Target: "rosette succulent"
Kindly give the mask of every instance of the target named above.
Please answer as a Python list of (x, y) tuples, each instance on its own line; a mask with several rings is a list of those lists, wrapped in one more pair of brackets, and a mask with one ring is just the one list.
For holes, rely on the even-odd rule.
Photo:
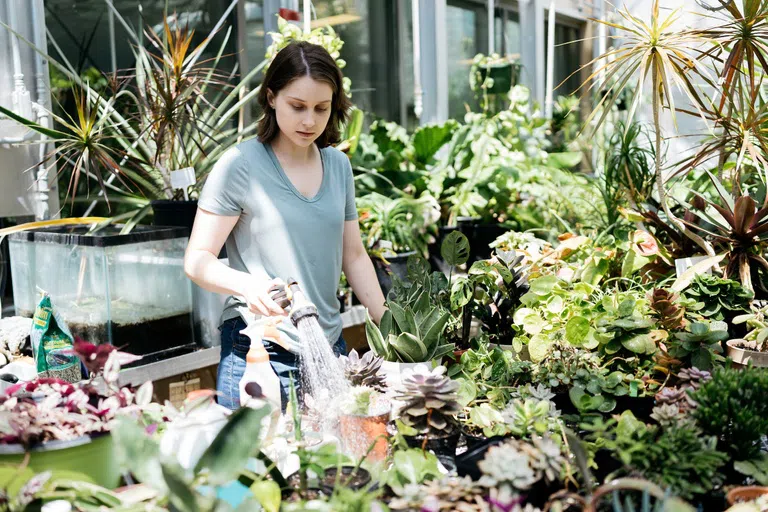
[(402, 387), (396, 398), (405, 403), (400, 412), (400, 418), (404, 424), (417, 430), (419, 434), (451, 433), (456, 425), (455, 415), (461, 410), (457, 394), (459, 383), (445, 376), (446, 368), (441, 365), (430, 371), (426, 365), (417, 365), (414, 369), (405, 371), (402, 381)]
[(379, 357), (372, 351), (368, 351), (361, 357), (354, 348), (347, 356), (342, 355), (339, 358), (344, 368), (345, 376), (351, 385), (368, 387), (380, 392), (385, 392), (387, 388), (385, 376), (379, 372), (384, 358)]
[(502, 487), (507, 486), (520, 491), (527, 490), (537, 482), (543, 479), (547, 482), (553, 482), (559, 480), (566, 462), (560, 447), (548, 436), (535, 436), (529, 441), (523, 441), (512, 439), (500, 445), (494, 446), (489, 449), (485, 457), (478, 465), (483, 474), (480, 480), (480, 484), (492, 487)]

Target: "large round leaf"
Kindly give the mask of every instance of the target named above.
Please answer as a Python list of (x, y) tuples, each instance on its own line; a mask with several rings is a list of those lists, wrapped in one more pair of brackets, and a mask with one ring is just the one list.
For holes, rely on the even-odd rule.
[(458, 231), (452, 231), (443, 241), (441, 247), (441, 256), (449, 266), (455, 266), (465, 264), (469, 258), (469, 243), (467, 237), (462, 233)]

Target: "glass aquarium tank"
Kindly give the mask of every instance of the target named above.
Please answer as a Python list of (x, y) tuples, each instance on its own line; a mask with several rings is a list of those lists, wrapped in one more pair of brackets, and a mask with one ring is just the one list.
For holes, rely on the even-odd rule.
[(97, 234), (90, 234), (90, 226), (60, 226), (16, 233), (8, 235), (16, 315), (32, 317), (43, 290), (50, 294), (54, 309), (66, 323), (73, 335), (97, 344), (109, 343), (129, 353), (147, 356), (139, 364), (191, 351), (196, 348), (193, 327), (192, 283), (184, 273), (183, 260), (188, 238), (186, 228), (136, 226), (127, 234), (120, 234), (121, 226), (117, 225), (97, 230)]

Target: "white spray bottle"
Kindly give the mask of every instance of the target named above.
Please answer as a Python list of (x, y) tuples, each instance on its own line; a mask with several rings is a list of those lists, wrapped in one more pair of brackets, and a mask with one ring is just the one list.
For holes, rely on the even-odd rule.
[[(262, 424), (262, 439), (271, 439), (274, 435), (281, 416), (281, 387), (279, 378), (272, 369), (267, 352), (262, 341), (267, 330), (276, 330), (268, 317), (253, 322), (240, 332), (251, 339), (250, 348), (246, 356), (246, 369), (239, 383), (240, 399), (240, 405), (257, 408), (261, 407), (266, 403), (272, 407), (272, 411)], [(252, 383), (258, 384), (261, 396), (254, 398), (246, 391), (246, 387)]]

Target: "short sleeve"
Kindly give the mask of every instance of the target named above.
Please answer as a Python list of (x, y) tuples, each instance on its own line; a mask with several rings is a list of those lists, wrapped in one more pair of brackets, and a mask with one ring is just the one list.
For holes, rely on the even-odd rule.
[(352, 168), (348, 158), (343, 154), (345, 163), (344, 167), (346, 182), (346, 193), (345, 216), (345, 221), (355, 220), (358, 218), (358, 214), (355, 201), (355, 186)]
[(244, 209), (243, 205), (248, 186), (248, 168), (243, 155), (236, 146), (226, 151), (218, 160), (209, 174), (201, 192), (198, 203), (199, 208), (218, 215), (231, 216), (240, 215)]

